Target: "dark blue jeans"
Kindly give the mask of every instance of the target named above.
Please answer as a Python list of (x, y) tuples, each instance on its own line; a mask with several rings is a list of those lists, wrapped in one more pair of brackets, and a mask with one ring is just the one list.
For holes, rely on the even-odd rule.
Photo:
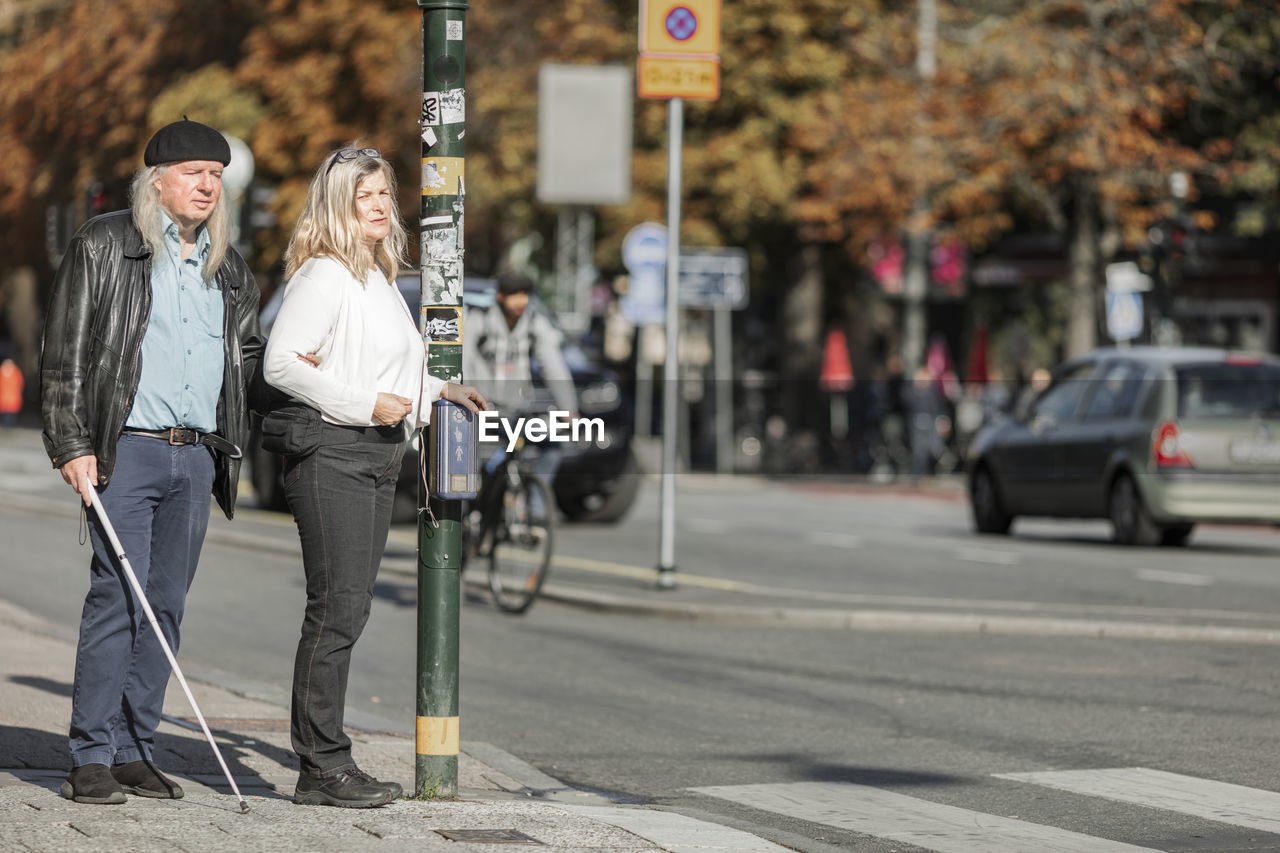
[[(150, 758), (171, 668), (100, 524), (95, 511), (88, 511), (93, 552), (90, 587), (83, 609), (74, 679), (69, 747), (74, 767), (92, 763), (110, 764)], [(101, 501), (172, 650), (176, 656), (186, 595), (194, 576), (208, 522), (215, 463), (209, 449), (201, 445), (173, 446), (162, 440), (125, 434), (117, 443), (117, 463), (110, 483), (100, 491)]]
[(405, 445), (403, 429), (370, 430), (356, 443), (325, 445), (306, 457), (287, 459), (284, 476), (285, 493), (299, 531), (306, 579), (307, 602), (295, 664), (292, 694), (291, 736), (303, 773), (326, 774), (351, 767), (351, 743), (343, 729), (351, 650), (362, 632), (370, 612), (374, 582), (385, 550), (397, 480)]

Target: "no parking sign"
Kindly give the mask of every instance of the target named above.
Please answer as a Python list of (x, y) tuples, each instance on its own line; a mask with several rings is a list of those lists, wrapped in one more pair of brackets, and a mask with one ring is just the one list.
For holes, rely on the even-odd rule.
[(640, 17), (640, 52), (647, 54), (667, 54), (713, 56), (720, 53), (720, 0), (641, 0)]
[(640, 0), (639, 35), (638, 95), (647, 98), (688, 98), (713, 100), (719, 97), (720, 0)]

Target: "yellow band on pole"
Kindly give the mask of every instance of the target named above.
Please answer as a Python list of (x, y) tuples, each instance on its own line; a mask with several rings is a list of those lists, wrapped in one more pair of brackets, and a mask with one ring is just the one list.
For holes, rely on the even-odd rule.
[(416, 720), (416, 749), (418, 755), (450, 756), (459, 754), (459, 717), (432, 717), (418, 716)]

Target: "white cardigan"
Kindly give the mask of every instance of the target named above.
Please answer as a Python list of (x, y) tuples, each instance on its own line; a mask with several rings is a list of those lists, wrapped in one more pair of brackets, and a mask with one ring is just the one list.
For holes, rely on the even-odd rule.
[[(405, 419), (405, 424), (422, 426), (429, 420), (431, 403), (440, 396), (445, 383), (426, 372), (426, 349), (413, 318), (398, 291), (375, 266), (364, 282), (359, 281), (339, 262), (326, 257), (309, 258), (285, 285), (284, 297), (264, 352), (264, 376), (270, 384), (320, 410), (326, 422), (357, 426), (371, 426), (377, 392), (392, 393), (413, 400), (413, 409)], [(320, 359), (318, 368), (298, 358), (312, 352)]]

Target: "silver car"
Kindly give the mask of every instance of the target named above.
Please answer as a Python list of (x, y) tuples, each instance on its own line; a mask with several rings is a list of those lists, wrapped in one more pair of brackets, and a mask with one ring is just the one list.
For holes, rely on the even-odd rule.
[(1054, 370), (1052, 383), (1023, 411), (989, 424), (976, 435), (968, 453), (969, 494), (975, 528), (982, 533), (1007, 534), (1014, 518), (1020, 515), (1111, 519), (1114, 542), (1135, 545), (1183, 545), (1199, 522), (1280, 524), (1280, 358), (1271, 355), (1192, 347), (1138, 347), (1127, 349), (1101, 349), (1067, 362)]

